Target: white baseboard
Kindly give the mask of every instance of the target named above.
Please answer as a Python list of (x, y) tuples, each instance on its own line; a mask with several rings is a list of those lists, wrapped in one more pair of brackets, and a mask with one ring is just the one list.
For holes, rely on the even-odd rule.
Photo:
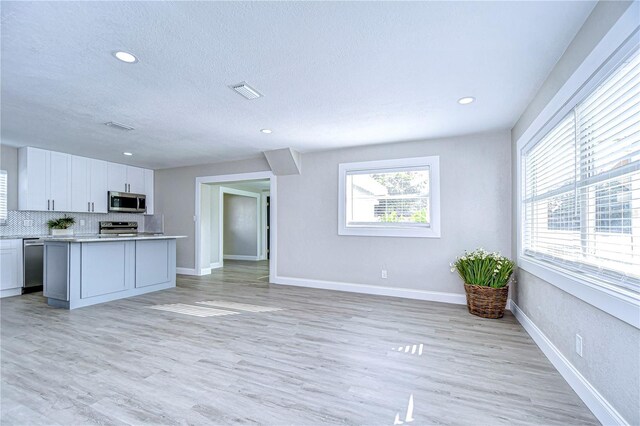
[(222, 262), (212, 262), (210, 265), (210, 269), (216, 269), (224, 267)]
[(186, 275), (190, 275), (197, 276), (196, 270), (194, 268), (190, 268), (176, 267), (176, 272), (177, 274)]
[(22, 287), (17, 288), (1, 290), (0, 291), (0, 298), (8, 297), (17, 296), (22, 294)]
[(228, 260), (236, 260), (255, 261), (259, 261), (261, 257), (257, 256), (236, 255), (225, 255), (224, 254), (223, 259)]
[(516, 304), (512, 302), (511, 309), (515, 317), (554, 366), (572, 388), (603, 425), (627, 425), (629, 424), (617, 411), (570, 362), (535, 324)]
[(296, 286), (358, 293), (396, 297), (457, 304), (466, 304), (466, 298), (465, 294), (420, 290), (404, 288), (396, 288), (362, 284), (317, 280), (289, 277), (275, 276), (271, 283), (275, 284)]
[(197, 272), (196, 269), (192, 268), (188, 268), (176, 267), (176, 273), (179, 274), (186, 275), (199, 276), (211, 274), (211, 268), (201, 268), (200, 273)]

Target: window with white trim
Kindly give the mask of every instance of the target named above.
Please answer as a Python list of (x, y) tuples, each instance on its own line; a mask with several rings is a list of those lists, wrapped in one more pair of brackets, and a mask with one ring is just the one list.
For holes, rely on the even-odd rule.
[(395, 236), (400, 237), (440, 237), (439, 196), (439, 156), (339, 164), (339, 235)]
[(640, 294), (640, 53), (637, 49), (621, 64), (558, 124), (523, 154), (522, 211), (523, 255), (563, 270), (585, 275), (604, 285)]
[(0, 224), (6, 224), (7, 218), (7, 172), (4, 170), (0, 170)]

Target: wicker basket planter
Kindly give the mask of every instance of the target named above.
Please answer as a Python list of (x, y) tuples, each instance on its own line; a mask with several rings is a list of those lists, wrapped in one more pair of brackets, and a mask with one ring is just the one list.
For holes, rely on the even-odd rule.
[(485, 318), (502, 318), (505, 310), (508, 296), (508, 286), (497, 288), (475, 285), (471, 285), (464, 283), (466, 295), (468, 310), (471, 314)]

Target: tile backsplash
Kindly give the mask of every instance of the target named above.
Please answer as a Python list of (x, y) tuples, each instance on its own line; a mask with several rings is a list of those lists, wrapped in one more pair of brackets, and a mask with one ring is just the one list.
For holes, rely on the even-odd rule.
[[(47, 220), (63, 217), (65, 214), (75, 218), (76, 222), (73, 226), (74, 234), (97, 234), (99, 231), (99, 221), (133, 221), (138, 222), (138, 226), (140, 231), (144, 230), (144, 214), (110, 213), (105, 214), (91, 213), (76, 213), (54, 212), (24, 211), (9, 210), (7, 218), (6, 225), (0, 226), (0, 236), (33, 236), (50, 234), (47, 224)], [(27, 220), (33, 221), (32, 226), (25, 226), (24, 221)], [(82, 219), (84, 224), (80, 225)]]

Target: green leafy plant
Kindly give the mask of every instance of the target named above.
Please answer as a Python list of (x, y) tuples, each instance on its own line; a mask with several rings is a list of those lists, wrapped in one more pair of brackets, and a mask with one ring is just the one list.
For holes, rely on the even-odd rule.
[(379, 217), (380, 222), (398, 222), (400, 221), (400, 217), (398, 215), (396, 211), (393, 211), (389, 213), (384, 213), (383, 215)]
[(451, 265), (451, 272), (457, 271), (460, 276), (466, 284), (499, 288), (505, 287), (508, 283), (514, 268), (514, 263), (509, 259), (496, 252), (490, 253), (480, 248), (470, 252), (465, 251), (463, 256), (457, 258)]
[(47, 223), (49, 229), (67, 229), (72, 226), (75, 222), (75, 218), (65, 215), (64, 217), (56, 219), (49, 220)]

